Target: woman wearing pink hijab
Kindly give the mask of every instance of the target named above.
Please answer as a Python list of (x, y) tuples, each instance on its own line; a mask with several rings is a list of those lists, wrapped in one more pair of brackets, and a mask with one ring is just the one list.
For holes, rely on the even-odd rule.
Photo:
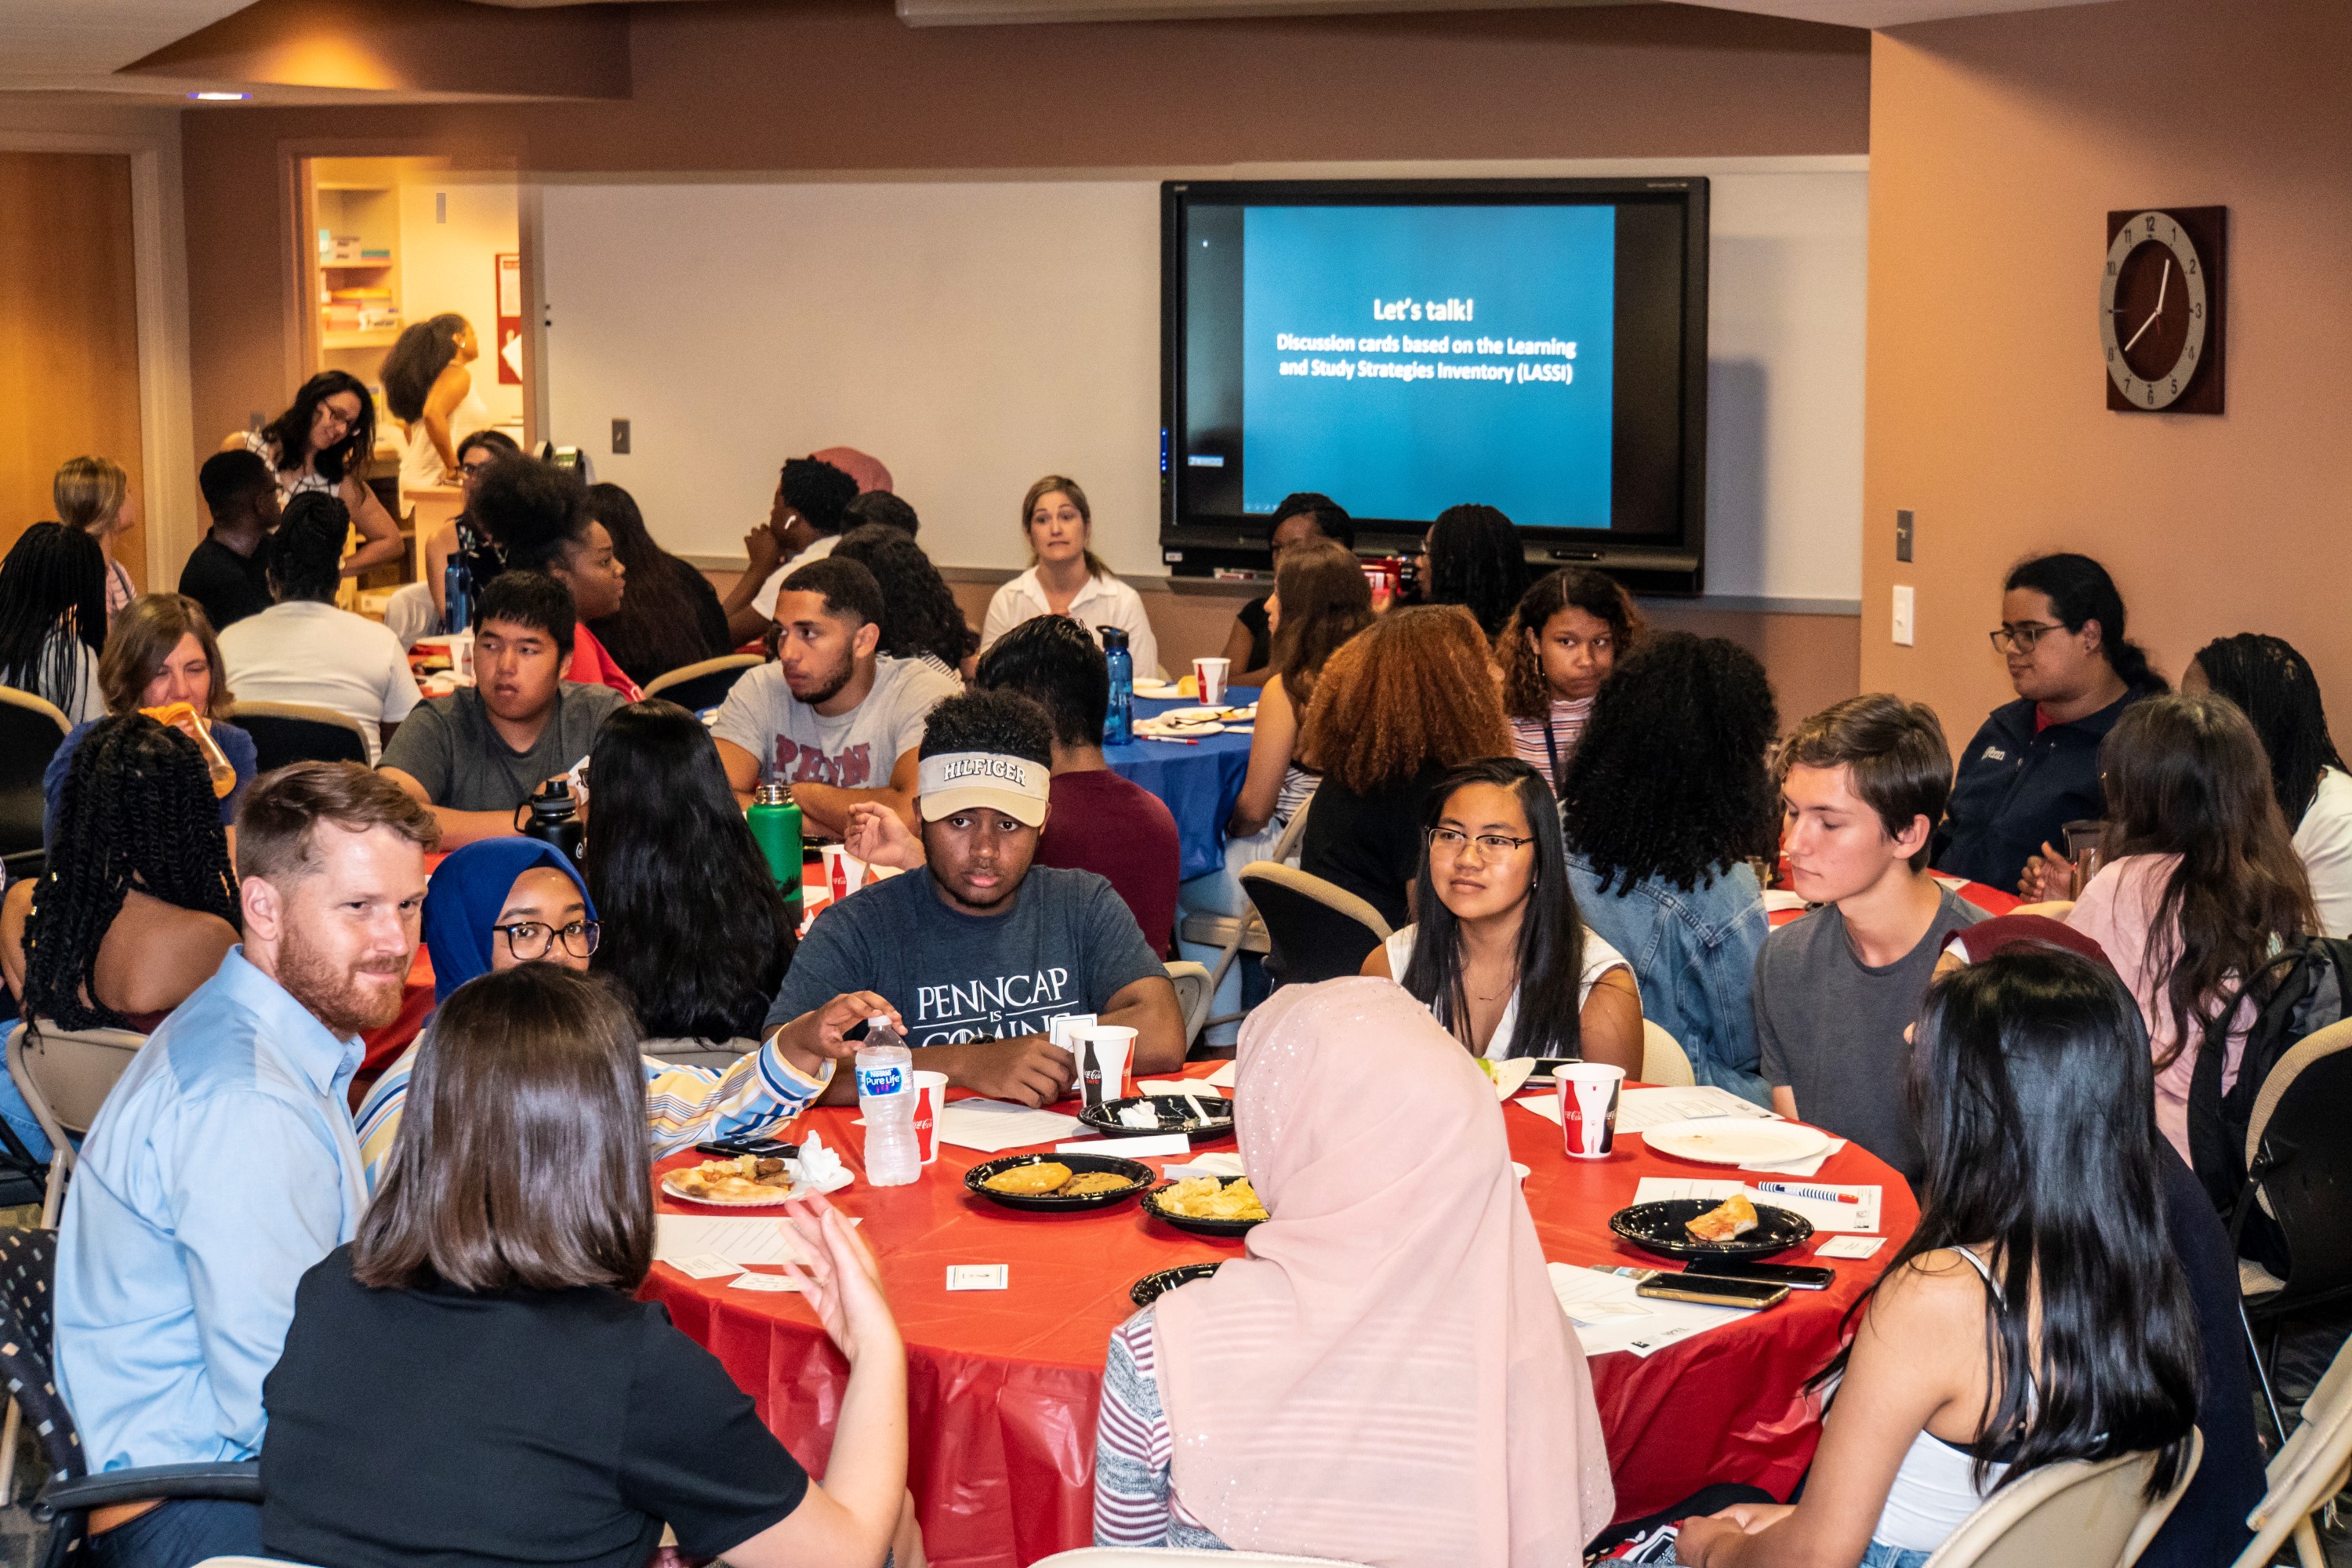
[(1241, 1155), (1272, 1217), (1249, 1233), (1245, 1256), (1162, 1298), (1114, 1331), (1107, 1363), (1098, 1428), (1095, 1541), (1101, 1545), (1204, 1547), (1318, 1555), (1391, 1568), (1572, 1568), (1612, 1515), (1614, 1496), (1587, 1362), (1556, 1301), (1508, 1154), (1500, 1107), (1487, 1080), (1454, 1040), (1402, 989), (1373, 978), (1282, 988), (1243, 1027), (1236, 1100)]

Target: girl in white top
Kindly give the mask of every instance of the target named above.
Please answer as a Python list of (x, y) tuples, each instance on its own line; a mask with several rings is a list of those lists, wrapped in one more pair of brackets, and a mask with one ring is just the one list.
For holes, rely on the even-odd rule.
[(467, 435), (492, 423), (488, 407), (474, 388), (469, 366), (478, 356), (478, 342), (468, 321), (458, 313), (443, 313), (406, 328), (385, 356), (381, 372), (386, 406), (404, 429), (401, 478), (404, 489), (455, 484), (458, 460), (457, 443)]
[(1368, 955), (1362, 973), (1397, 980), (1470, 1050), (1493, 1061), (1520, 1057), (1582, 1058), (1640, 1075), (1644, 1040), (1638, 988), (1623, 956), (1581, 924), (1570, 889), (1558, 809), (1541, 775), (1523, 762), (1496, 758), (1469, 763), (1447, 775), (1432, 790), (1423, 853), (1412, 900), (1419, 919)]
[(252, 450), (268, 462), (283, 504), (303, 491), (326, 490), (342, 500), (363, 544), (342, 562), (341, 575), (352, 578), (373, 565), (399, 559), (405, 549), (395, 521), (357, 472), (374, 449), (374, 406), (365, 385), (346, 371), (320, 371), (304, 383), (288, 411), (259, 431), (235, 433), (223, 443), (223, 450)]
[(1051, 474), (1032, 485), (1023, 505), (1023, 527), (1033, 552), (1033, 566), (998, 589), (991, 601), (982, 627), (982, 653), (1014, 626), (1041, 615), (1070, 616), (1099, 633), (1104, 626), (1117, 626), (1129, 634), (1135, 676), (1149, 679), (1160, 673), (1157, 641), (1138, 593), (1115, 576), (1091, 549), (1091, 510), (1082, 489), (1074, 479)]
[(2166, 1204), (2150, 1114), (2117, 1115), (2116, 1107), (2150, 1105), (2153, 1072), (2132, 997), (2112, 973), (2079, 956), (2040, 944), (2013, 947), (1936, 982), (1916, 1027), (1912, 1081), (1920, 1087), (1925, 1168), (1919, 1225), (1873, 1289), (1859, 1331), (1819, 1382), (1836, 1388), (1801, 1502), (1745, 1505), (1681, 1522), (1676, 1559), (1696, 1568), (1918, 1568), (1996, 1487), (2051, 1462), (2151, 1451), (2159, 1455), (2147, 1496), (2169, 1488), (2187, 1455), (2196, 1415), (2200, 1353), (2195, 1306), (2165, 1227)]
[(136, 593), (128, 571), (114, 555), (115, 542), (142, 521), (139, 491), (130, 485), (126, 470), (107, 458), (85, 456), (69, 459), (58, 469), (53, 480), (53, 497), (59, 521), (68, 529), (77, 529), (97, 539), (105, 560), (105, 610), (108, 625)]
[(2293, 847), (2305, 868), (2319, 919), (2318, 935), (2352, 938), (2352, 779), (2330, 736), (2320, 689), (2308, 660), (2283, 638), (2241, 633), (2209, 643), (2195, 655), (2179, 682), (2184, 695), (2210, 690), (2236, 703), (2252, 722), (2267, 757), (2276, 798), (2292, 830)]

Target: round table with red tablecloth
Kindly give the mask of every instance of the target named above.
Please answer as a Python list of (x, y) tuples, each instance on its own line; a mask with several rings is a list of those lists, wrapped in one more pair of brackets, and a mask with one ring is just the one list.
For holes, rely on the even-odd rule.
[[(793, 1137), (819, 1132), (861, 1178), (835, 1198), (876, 1251), (908, 1350), (911, 1445), (909, 1476), (931, 1562), (942, 1568), (1009, 1568), (1090, 1542), (1096, 1411), (1107, 1337), (1130, 1313), (1129, 1285), (1156, 1269), (1239, 1256), (1243, 1245), (1182, 1234), (1146, 1215), (1136, 1202), (1070, 1216), (1014, 1213), (967, 1194), (962, 1175), (984, 1156), (946, 1145), (918, 1184), (883, 1190), (865, 1185), (853, 1110), (814, 1110), (797, 1122)], [(1852, 1143), (1829, 1157), (1816, 1181), (1883, 1186), (1882, 1247), (1872, 1261), (1817, 1260), (1836, 1270), (1834, 1285), (1639, 1358), (1623, 1352), (1594, 1358), (1592, 1373), (1622, 1519), (1669, 1507), (1711, 1480), (1741, 1480), (1785, 1496), (1809, 1464), (1818, 1435), (1815, 1407), (1802, 1385), (1834, 1352), (1844, 1316), (1917, 1220), (1909, 1188), (1891, 1168)], [(822, 1474), (847, 1372), (798, 1295), (747, 1291), (656, 1265), (643, 1293), (666, 1304), (679, 1328), (717, 1354), (772, 1428), (813, 1472)], [(1547, 1259), (1574, 1265), (1663, 1265), (1612, 1237), (1607, 1216), (1630, 1203), (1642, 1176), (1730, 1177), (1738, 1173), (1666, 1159), (1628, 1135), (1606, 1162), (1569, 1161), (1559, 1124), (1521, 1108), (1503, 1108), (1514, 1159), (1530, 1167), (1524, 1189)], [(950, 1265), (1007, 1264), (1008, 1288), (991, 1292), (945, 1290)], [(724, 1213), (660, 1198), (665, 1213)], [(1818, 1237), (1780, 1261), (1812, 1262)]]

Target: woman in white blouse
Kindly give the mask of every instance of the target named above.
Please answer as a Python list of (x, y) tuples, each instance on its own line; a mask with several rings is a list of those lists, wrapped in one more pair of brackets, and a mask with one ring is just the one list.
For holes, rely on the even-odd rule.
[(1526, 762), (1497, 758), (1471, 763), (1451, 773), (1433, 788), (1413, 907), (1420, 918), (1373, 949), (1361, 968), (1364, 974), (1398, 980), (1472, 1053), (1492, 1061), (1519, 1057), (1575, 1058), (1620, 1067), (1632, 1078), (1642, 1071), (1643, 1032), (1638, 986), (1623, 956), (1582, 922), (1569, 886), (1559, 810), (1541, 774)]
[(1115, 626), (1128, 633), (1135, 674), (1148, 679), (1160, 673), (1156, 638), (1137, 592), (1115, 576), (1091, 549), (1091, 511), (1083, 489), (1070, 478), (1049, 474), (1030, 487), (1022, 510), (1023, 526), (1033, 552), (1033, 566), (998, 589), (990, 603), (982, 630), (982, 652), (1015, 626), (1041, 615), (1070, 616), (1099, 633), (1104, 626)]

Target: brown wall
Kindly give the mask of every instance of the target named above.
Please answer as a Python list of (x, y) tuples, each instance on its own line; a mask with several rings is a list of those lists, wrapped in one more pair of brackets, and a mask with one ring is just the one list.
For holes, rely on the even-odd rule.
[[(2352, 506), (2352, 455), (2342, 386), (2352, 354), (2352, 101), (2343, 74), (2352, 53), (2352, 8), (2336, 0), (2140, 0), (1911, 27), (1878, 37), (1874, 48), (1863, 683), (1931, 701), (1961, 747), (1987, 709), (2011, 695), (1984, 634), (1998, 623), (2000, 575), (2021, 554), (2079, 548), (2105, 561), (2126, 595), (2130, 632), (2172, 677), (2213, 636), (2256, 629), (2285, 637), (2311, 657), (2341, 716), (2352, 710), (2352, 618), (2346, 616), (2344, 523)], [(2225, 416), (2113, 414), (2105, 407), (2097, 311), (2109, 209), (2221, 204), (2231, 210)], [(1889, 640), (1890, 585), (1917, 585), (1917, 646), (1896, 649)], [(1893, 562), (1895, 509), (1917, 510), (1916, 563)]]
[[(0, 552), (9, 549), (30, 523), (58, 516), (51, 487), (59, 464), (82, 454), (108, 457), (127, 469), (134, 496), (142, 492), (142, 461), (130, 159), (122, 155), (0, 152), (0, 214), (39, 215), (39, 221), (0, 223)], [(109, 547), (142, 587), (148, 585), (144, 524), (114, 537)]]

